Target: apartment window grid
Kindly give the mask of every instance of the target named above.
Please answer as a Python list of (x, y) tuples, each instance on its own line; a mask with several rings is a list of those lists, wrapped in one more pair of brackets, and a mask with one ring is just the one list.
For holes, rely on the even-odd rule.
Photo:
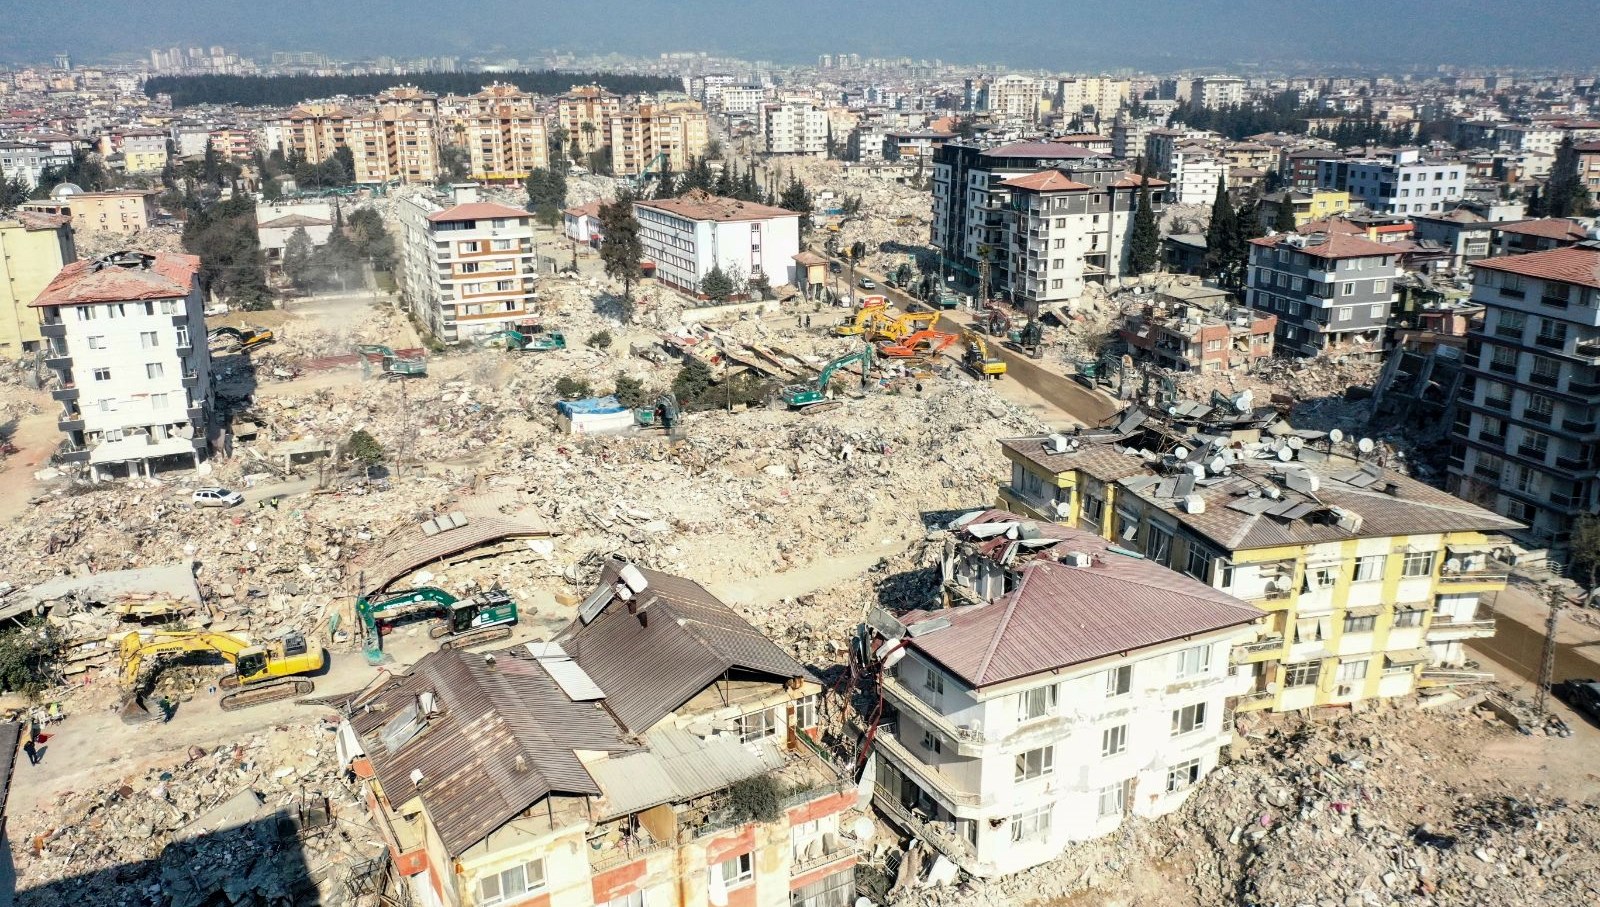
[(1207, 714), (1207, 708), (1205, 703), (1195, 703), (1172, 711), (1171, 719), (1171, 736), (1178, 737), (1205, 729)]
[(545, 868), (543, 859), (537, 859), (479, 879), (479, 904), (488, 907), (516, 900), (545, 888)]
[(1057, 711), (1059, 692), (1058, 687), (1054, 684), (1025, 691), (1018, 695), (1018, 722), (1023, 723), (1045, 717), (1053, 714)]
[(1048, 804), (1012, 816), (1010, 820), (1011, 828), (1011, 842), (1018, 843), (1047, 840), (1051, 830), (1052, 806)]

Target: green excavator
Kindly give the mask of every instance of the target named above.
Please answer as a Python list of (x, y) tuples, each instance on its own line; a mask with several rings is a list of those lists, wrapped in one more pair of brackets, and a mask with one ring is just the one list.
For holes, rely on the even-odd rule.
[(868, 386), (873, 358), (873, 346), (865, 345), (859, 349), (838, 358), (825, 365), (814, 383), (790, 385), (781, 389), (779, 396), (790, 409), (810, 414), (841, 407), (842, 401), (830, 399), (828, 395), (830, 381), (837, 371), (851, 364), (861, 363), (861, 386), (864, 390)]
[(503, 590), (495, 589), (462, 599), (436, 587), (421, 587), (411, 590), (359, 597), (356, 603), (357, 616), (365, 633), (364, 648), (369, 663), (376, 664), (383, 658), (380, 622), (392, 622), (421, 615), (436, 621), (429, 629), (430, 637), (444, 640), (441, 649), (462, 648), (509, 637), (518, 619), (517, 605)]
[(566, 349), (567, 345), (564, 335), (560, 332), (552, 332), (531, 334), (512, 329), (505, 329), (485, 335), (478, 340), (480, 344), (486, 346), (499, 344), (509, 351), (518, 352), (543, 352)]
[(364, 374), (370, 376), (375, 366), (370, 357), (377, 356), (382, 358), (376, 366), (383, 377), (402, 377), (425, 376), (427, 372), (426, 358), (420, 354), (401, 356), (392, 348), (382, 345), (358, 345), (356, 349), (361, 356)]

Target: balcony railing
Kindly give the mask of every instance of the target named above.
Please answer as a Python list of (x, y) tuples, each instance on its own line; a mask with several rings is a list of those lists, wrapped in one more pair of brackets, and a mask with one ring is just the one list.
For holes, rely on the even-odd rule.
[(914, 713), (921, 722), (929, 725), (956, 741), (980, 745), (988, 741), (982, 731), (957, 725), (935, 708), (924, 701), (897, 679), (893, 677), (885, 677), (882, 682), (884, 693), (898, 708)]
[(874, 805), (894, 822), (906, 830), (917, 834), (931, 843), (952, 860), (969, 866), (976, 860), (976, 856), (968, 842), (942, 826), (918, 816), (900, 802), (893, 794), (879, 785), (875, 790)]
[(1236, 645), (1232, 648), (1232, 658), (1235, 663), (1245, 663), (1264, 656), (1270, 656), (1281, 651), (1285, 643), (1285, 638), (1278, 636)]
[(1431, 634), (1435, 631), (1442, 633), (1482, 631), (1488, 631), (1492, 634), (1496, 625), (1495, 619), (1452, 620), (1446, 616), (1435, 615), (1428, 632)]
[(1542, 296), (1540, 300), (1541, 305), (1553, 308), (1561, 309), (1565, 309), (1569, 307), (1569, 300), (1565, 297)]
[(590, 863), (592, 872), (596, 873), (628, 864), (653, 852), (659, 851), (671, 846), (672, 843), (652, 840), (643, 843), (636, 841), (618, 844), (609, 851), (602, 850), (591, 855)]
[(977, 794), (957, 788), (951, 779), (926, 765), (904, 747), (894, 735), (894, 729), (889, 726), (880, 726), (873, 742), (889, 757), (891, 762), (911, 776), (913, 781), (935, 796), (957, 805), (977, 808), (982, 805), (982, 798)]
[(797, 876), (831, 864), (854, 856), (858, 853), (853, 847), (843, 846), (812, 858), (803, 860), (797, 857), (791, 862), (790, 875)]
[(1535, 344), (1542, 347), (1553, 349), (1562, 349), (1565, 345), (1566, 338), (1546, 335), (1538, 335), (1535, 339)]
[(1561, 422), (1561, 426), (1564, 431), (1580, 435), (1586, 435), (1595, 433), (1600, 427), (1595, 420), (1590, 420), (1582, 421), (1564, 418)]
[(1496, 561), (1486, 561), (1484, 566), (1469, 570), (1441, 571), (1438, 580), (1440, 584), (1466, 583), (1505, 582), (1509, 580), (1509, 567)]

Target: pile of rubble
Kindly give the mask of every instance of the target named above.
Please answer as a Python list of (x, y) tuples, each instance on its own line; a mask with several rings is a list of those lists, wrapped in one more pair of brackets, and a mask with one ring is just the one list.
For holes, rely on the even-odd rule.
[(383, 851), (358, 792), (339, 776), (332, 732), (323, 722), (310, 719), (209, 751), (196, 747), (147, 761), (89, 790), (65, 794), (45, 811), (10, 817), (20, 903), (29, 907), (95, 907), (102, 904), (158, 903), (175, 907), (196, 907), (218, 903), (355, 903), (348, 879)]
[[(915, 266), (918, 254), (929, 248), (932, 209), (929, 192), (916, 186), (915, 168), (895, 165), (870, 166), (816, 158), (801, 158), (783, 162), (784, 173), (791, 172), (806, 184), (814, 196), (831, 190), (833, 199), (819, 202), (819, 208), (841, 207), (847, 198), (860, 198), (860, 213), (844, 217), (837, 237), (840, 250), (848, 250), (858, 241), (865, 243), (869, 253), (861, 265), (874, 273), (886, 274), (906, 262)], [(819, 226), (832, 219), (826, 215), (818, 215), (815, 219)], [(823, 235), (819, 234), (813, 239), (820, 243)]]

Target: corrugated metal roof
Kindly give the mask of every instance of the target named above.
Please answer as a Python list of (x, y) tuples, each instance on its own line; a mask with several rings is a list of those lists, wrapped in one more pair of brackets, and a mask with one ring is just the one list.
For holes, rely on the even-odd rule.
[[(810, 676), (804, 667), (697, 583), (677, 576), (640, 568), (649, 586), (634, 598), (635, 613), (630, 613), (629, 603), (617, 598), (588, 624), (575, 621), (558, 639), (589, 676), (607, 693), (607, 706), (625, 728), (638, 734), (647, 730), (726, 672), (742, 670), (784, 679)], [(606, 566), (599, 582), (616, 584), (622, 564), (614, 561)]]
[(717, 734), (703, 738), (681, 729), (662, 727), (645, 734), (648, 751), (610, 759), (591, 765), (590, 770), (604, 792), (603, 818), (637, 812), (662, 803), (681, 802), (728, 787), (740, 781), (781, 768), (785, 763), (775, 737), (745, 745), (733, 734)]
[(467, 525), (429, 536), (424, 533), (421, 524), (406, 527), (393, 533), (365, 555), (361, 565), (362, 585), (361, 594), (371, 594), (382, 590), (392, 582), (432, 562), (458, 554), (486, 544), (508, 538), (546, 536), (551, 534), (534, 519), (530, 510), (517, 507), (504, 497), (487, 496), (460, 500), (448, 509), (464, 511), (468, 519)]

